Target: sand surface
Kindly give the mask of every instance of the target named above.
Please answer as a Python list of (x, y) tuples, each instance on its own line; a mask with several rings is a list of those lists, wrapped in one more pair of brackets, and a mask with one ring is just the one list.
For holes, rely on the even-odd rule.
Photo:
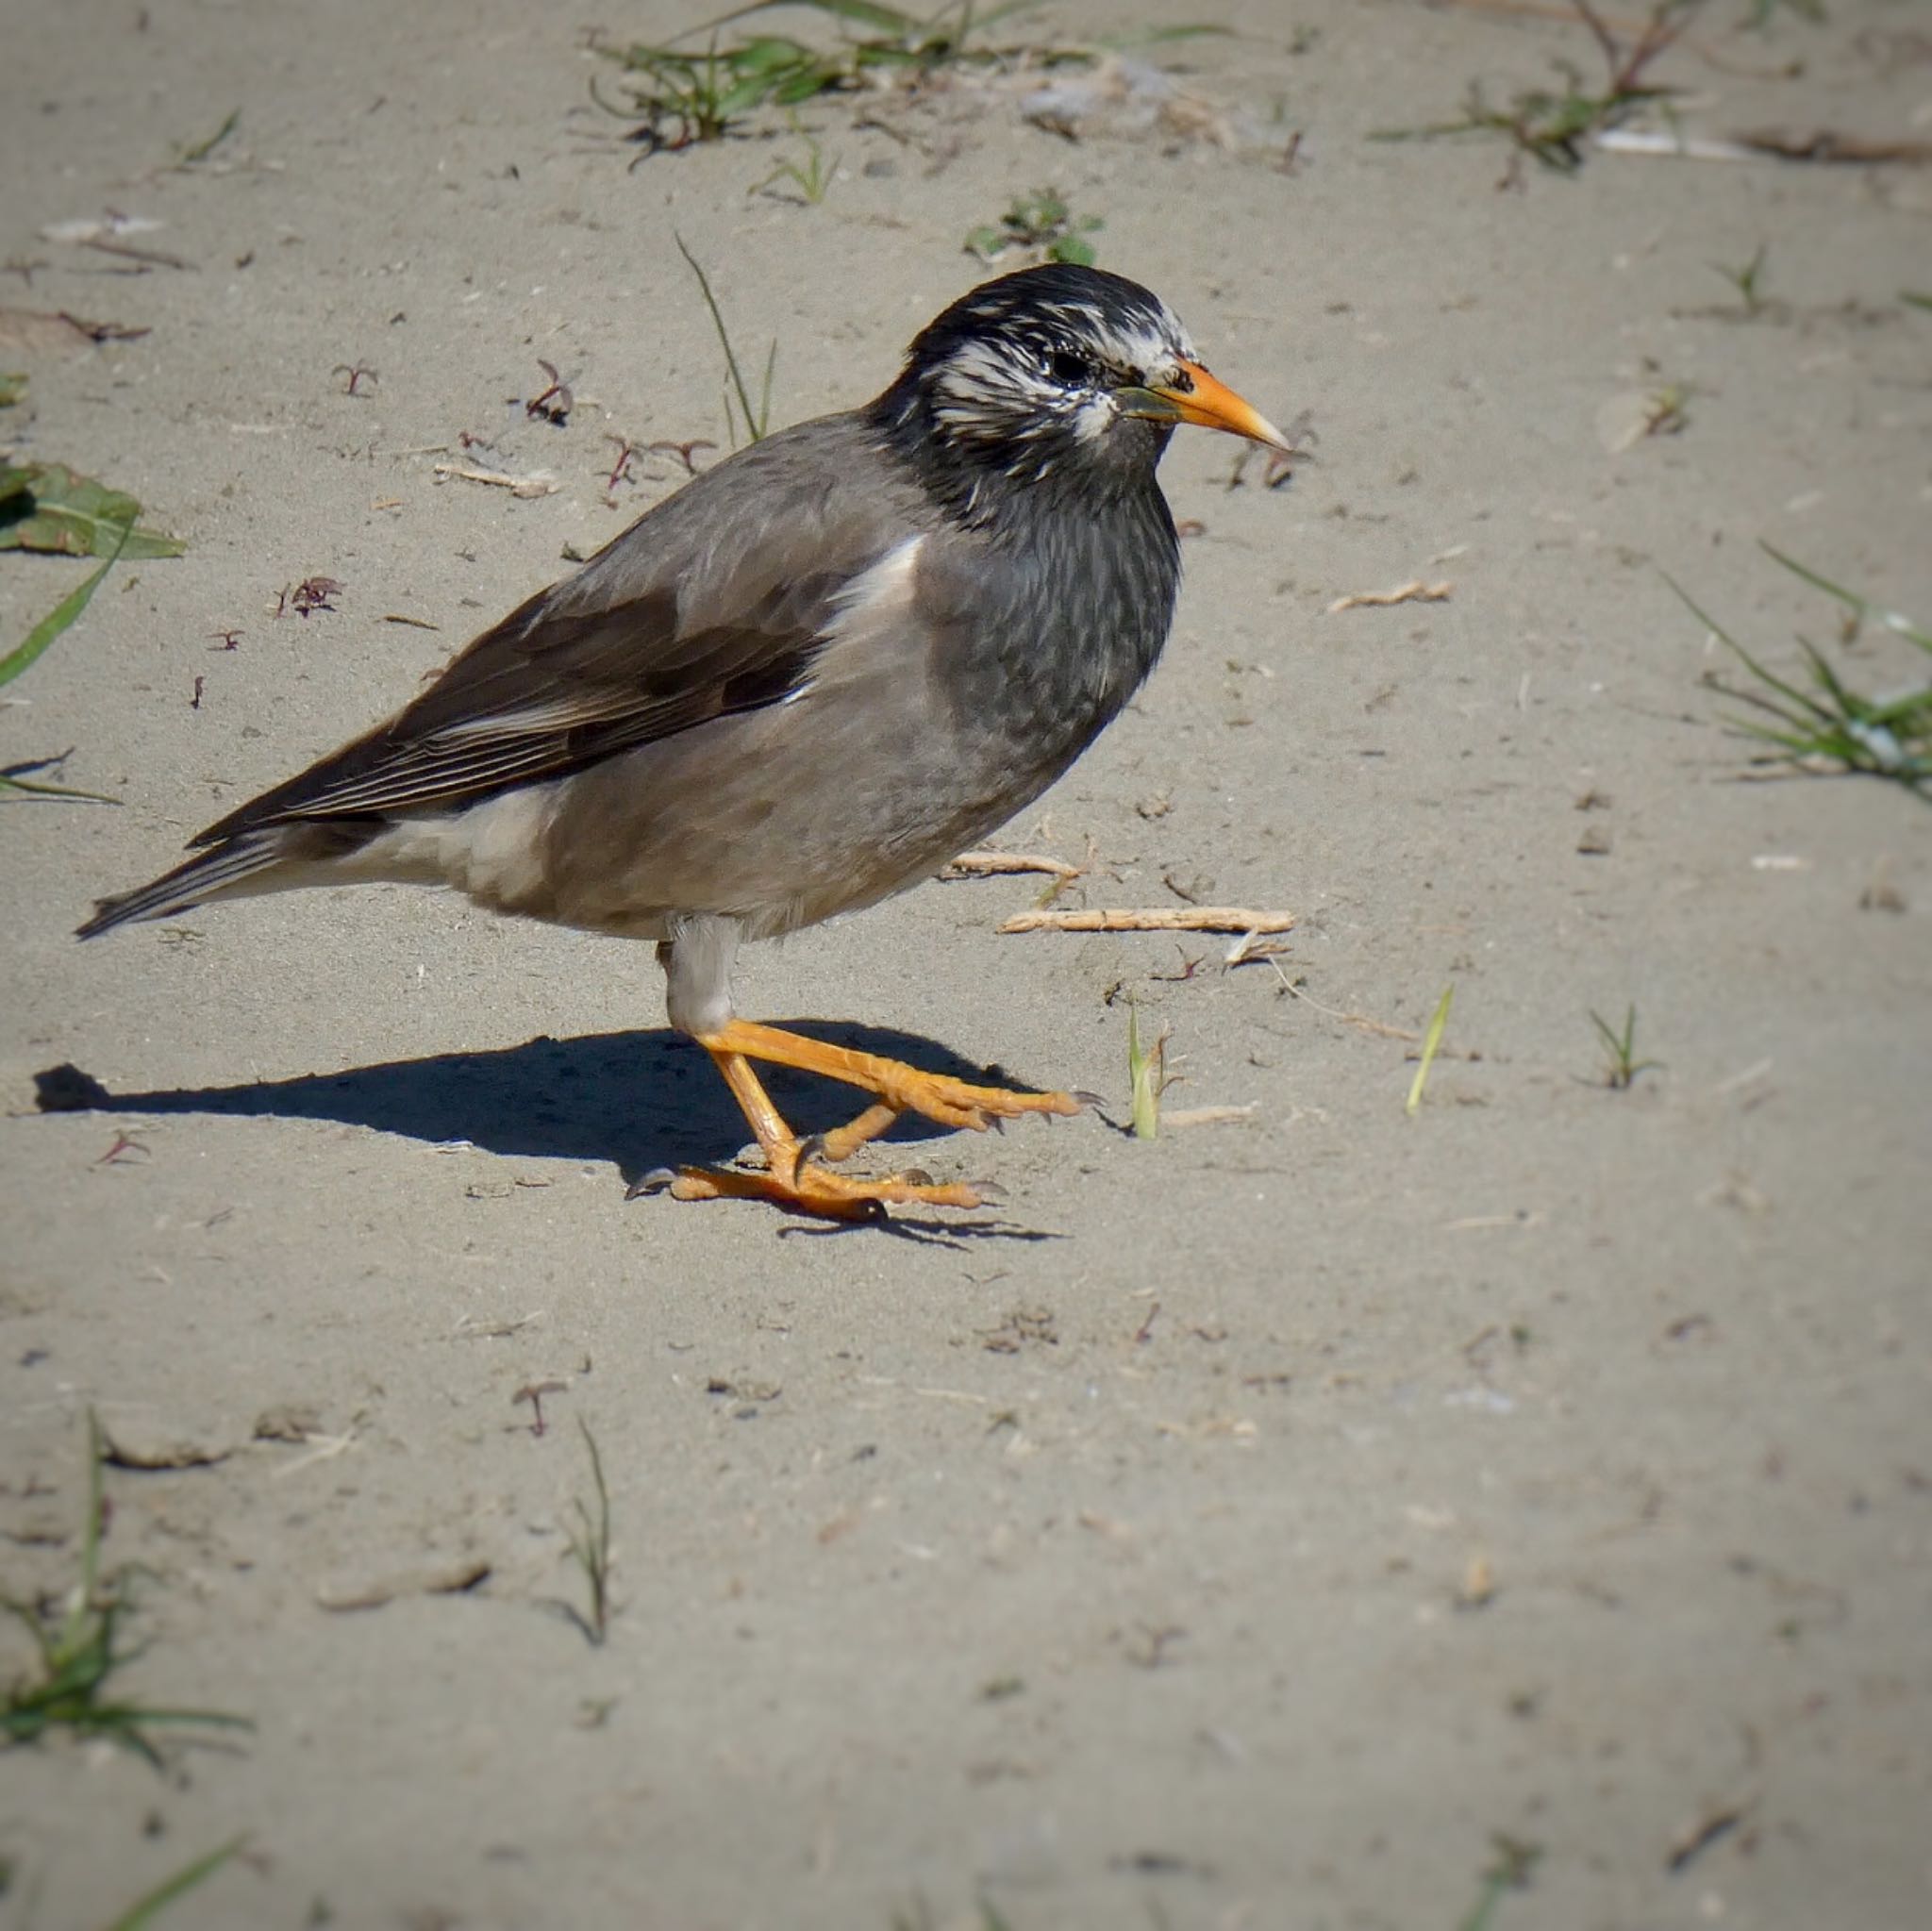
[[(79, 1), (0, 29), (0, 303), (151, 329), (137, 340), (0, 357), (33, 378), (0, 436), (133, 490), (188, 553), (116, 568), (80, 624), (7, 694), (0, 760), (72, 752), (63, 778), (121, 802), (0, 807), (8, 945), (0, 1286), (0, 1578), (12, 1597), (57, 1596), (75, 1577), (89, 1408), (144, 1470), (109, 1468), (106, 1564), (139, 1568), (117, 1694), (251, 1717), (252, 1734), (170, 1740), (166, 1770), (63, 1733), (0, 1756), (0, 1922), (42, 1931), (108, 1924), (147, 1887), (239, 1834), (247, 1849), (164, 1920), (211, 1927), (1374, 1927), (1448, 1931), (1479, 1906), (1498, 1834), (1541, 1854), (1488, 1925), (1908, 1929), (1932, 1919), (1932, 1397), (1927, 1306), (1932, 813), (1881, 782), (1754, 782), (1701, 673), (1724, 663), (1661, 572), (1787, 667), (1794, 630), (1835, 641), (1832, 608), (1761, 554), (1761, 538), (1884, 602), (1932, 616), (1932, 319), (1897, 295), (1932, 287), (1932, 170), (1603, 157), (1506, 187), (1503, 143), (1367, 141), (1597, 60), (1582, 30), (1524, 10), (1212, 0), (1189, 12), (1244, 31), (1169, 50), (1251, 138), (1240, 147), (1115, 129), (1070, 144), (971, 87), (805, 109), (837, 176), (817, 207), (756, 189), (799, 136), (642, 158), (588, 102), (579, 15), (539, 6)], [(651, 955), (393, 888), (298, 894), (73, 943), (90, 899), (154, 875), (199, 826), (386, 713), (464, 641), (676, 485), (661, 454), (609, 489), (616, 437), (724, 441), (718, 346), (671, 237), (691, 241), (753, 358), (776, 338), (775, 419), (801, 419), (874, 394), (911, 333), (979, 274), (960, 238), (1041, 183), (1104, 220), (1100, 261), (1158, 287), (1221, 374), (1279, 421), (1308, 412), (1320, 458), (1286, 490), (1227, 489), (1232, 442), (1184, 436), (1162, 474), (1192, 537), (1175, 635), (1143, 698), (1005, 842), (1088, 865), (1062, 905), (1280, 907), (1299, 919), (1279, 956), (1225, 970), (1226, 938), (997, 934), (1041, 880), (940, 883), (747, 960), (744, 1009), (1107, 1096), (1103, 1114), (983, 1138), (912, 1131), (900, 1158), (1005, 1189), (997, 1211), (850, 1233), (741, 1206), (625, 1199), (627, 1178), (746, 1138), (703, 1057), (666, 1031)], [(1879, 0), (1740, 36), (1735, 0), (1660, 68), (1702, 133), (1774, 125), (1932, 139), (1925, 12)], [(554, 1606), (586, 1600), (563, 1531), (591, 1490), (582, 1423), (602, 1450), (615, 1535), (608, 1642), (596, 1648)], [(1247, 1111), (1124, 1138), (1126, 997), (1172, 1041), (1170, 1108)], [(12, 643), (84, 566), (0, 556), (0, 640)], [(193, 267), (137, 263), (39, 234), (109, 208), (165, 224), (127, 238)], [(1645, 1074), (1611, 1091), (1590, 1017), (1635, 1006)], [(98, 1085), (92, 1108), (38, 1113), (34, 1076), (69, 1063)], [(1414, 1118), (1415, 1036), (1453, 982), (1451, 1026)], [(1914, 670), (1906, 646), (1869, 631), (1848, 659), (1878, 690)], [(619, 38), (667, 34), (704, 11), (658, 0), (604, 19)], [(450, 459), (558, 480), (530, 499), (434, 472)], [(1611, 449), (1644, 399), (1675, 385), (1685, 423)], [(1064, 7), (1049, 22), (1069, 39), (1148, 21), (1146, 9)], [(575, 391), (567, 427), (527, 419), (542, 358)], [(1335, 599), (1424, 579), (1447, 600), (1329, 612)], [(1759, 314), (1713, 272), (1768, 246)], [(850, 1096), (780, 1081), (803, 1121), (830, 1124)], [(334, 609), (275, 616), (279, 593), (321, 574)], [(167, 165), (237, 108), (238, 128), (204, 163)]]

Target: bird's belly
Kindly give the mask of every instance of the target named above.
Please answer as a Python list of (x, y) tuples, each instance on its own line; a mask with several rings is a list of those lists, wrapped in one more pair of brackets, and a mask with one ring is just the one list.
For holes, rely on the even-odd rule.
[(860, 703), (837, 691), (710, 723), (565, 778), (495, 800), (473, 812), (480, 836), (463, 841), (469, 851), (491, 854), (487, 869), (472, 860), (453, 882), (493, 907), (591, 929), (656, 939), (681, 914), (714, 911), (741, 919), (748, 937), (774, 936), (875, 902), (929, 875), (1038, 796), (1077, 751), (1034, 738), (1024, 754), (998, 735), (958, 729), (919, 698), (915, 679), (891, 693), (873, 686)]

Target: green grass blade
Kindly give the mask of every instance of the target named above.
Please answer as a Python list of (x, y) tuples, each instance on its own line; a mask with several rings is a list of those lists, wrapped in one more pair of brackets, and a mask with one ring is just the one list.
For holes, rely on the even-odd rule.
[(1871, 704), (1866, 708), (1866, 722), (1889, 727), (1904, 724), (1915, 735), (1932, 736), (1932, 689), (1923, 689), (1907, 692), (1890, 700)]
[(234, 132), (241, 119), (241, 108), (231, 110), (220, 126), (213, 134), (189, 146), (181, 152), (180, 164), (187, 167), (205, 159)]
[(724, 322), (705, 271), (683, 241), (681, 236), (675, 233), (674, 239), (678, 249), (696, 277), (725, 357), (728, 374), (746, 421), (751, 441), (758, 441), (762, 432), (758, 426), (747, 388)]
[(1873, 608), (1863, 597), (1830, 581), (1778, 550), (1768, 542), (1759, 540), (1759, 547), (1775, 561), (1794, 574), (1844, 605), (1862, 618)]
[(1807, 660), (1816, 683), (1831, 698), (1835, 716), (1861, 721), (1871, 708), (1865, 699), (1847, 689), (1824, 656), (1807, 640), (1800, 635), (1797, 641)]
[(1884, 610), (1857, 593), (1835, 584), (1760, 540), (1759, 547), (1785, 568), (1851, 609), (1860, 621), (1869, 619), (1932, 653), (1932, 634), (1923, 630), (1900, 612)]
[[(958, 37), (962, 42), (970, 32), (983, 29), (1005, 18), (1038, 8), (1041, 0), (1002, 0), (1002, 4), (985, 8), (969, 8)], [(933, 17), (933, 25), (955, 8), (948, 6)]]
[(118, 807), (125, 801), (108, 795), (77, 788), (22, 778), (14, 774), (15, 771), (28, 766), (0, 771), (0, 791), (15, 792), (29, 796), (41, 796), (93, 802)]
[(141, 1931), (165, 1909), (205, 1880), (238, 1855), (247, 1840), (245, 1836), (239, 1836), (200, 1857), (143, 1895), (107, 1927), (107, 1931)]
[[(861, 25), (869, 25), (884, 31), (904, 34), (917, 30), (922, 25), (915, 16), (874, 0), (794, 0), (794, 4)], [(770, 4), (781, 4), (781, 0), (770, 0)]]
[(768, 429), (778, 341), (774, 338), (770, 346), (761, 382), (759, 411), (752, 441), (762, 440)]
[(99, 569), (32, 628), (21, 644), (0, 661), (0, 687), (5, 687), (27, 670), (83, 612), (100, 583), (119, 558), (134, 527), (131, 522), (123, 524), (113, 550)]
[(1419, 1112), (1427, 1080), (1445, 1031), (1453, 1000), (1454, 984), (1450, 982), (1441, 995), (1424, 1039), (1421, 1059), (1406, 1103), (1406, 1111), (1412, 1117)]

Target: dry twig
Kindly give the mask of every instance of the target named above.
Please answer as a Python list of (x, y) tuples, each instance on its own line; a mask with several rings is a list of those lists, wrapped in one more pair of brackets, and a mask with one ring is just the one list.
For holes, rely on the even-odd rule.
[(541, 497), (557, 491), (560, 486), (555, 477), (545, 471), (523, 475), (454, 462), (441, 462), (433, 466), (433, 474), (440, 479), (457, 478), (508, 489), (514, 495), (524, 498)]
[(1189, 907), (1174, 908), (1039, 910), (1014, 915), (997, 928), (1003, 935), (1045, 930), (1083, 932), (1171, 931), (1208, 931), (1239, 933), (1281, 932), (1293, 928), (1295, 916), (1287, 912), (1215, 907)]
[(1355, 608), (1391, 607), (1411, 602), (1437, 602), (1449, 600), (1454, 585), (1447, 581), (1430, 585), (1417, 579), (1391, 591), (1350, 593), (1335, 600), (1328, 607), (1328, 613), (1333, 614)]
[(1085, 868), (1044, 855), (1008, 853), (986, 850), (975, 850), (958, 855), (945, 866), (940, 875), (945, 878), (1041, 873), (1068, 881), (1082, 875)]

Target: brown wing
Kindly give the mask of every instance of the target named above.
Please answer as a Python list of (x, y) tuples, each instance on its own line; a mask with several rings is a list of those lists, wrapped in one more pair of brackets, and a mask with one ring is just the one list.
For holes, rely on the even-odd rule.
[(202, 847), (268, 824), (442, 809), (584, 766), (712, 719), (780, 702), (808, 684), (826, 630), (851, 583), (906, 533), (910, 502), (848, 418), (826, 418), (752, 446), (658, 506), (574, 576), (537, 595), (467, 647), (429, 689), (386, 724), (233, 812), (192, 841)]

